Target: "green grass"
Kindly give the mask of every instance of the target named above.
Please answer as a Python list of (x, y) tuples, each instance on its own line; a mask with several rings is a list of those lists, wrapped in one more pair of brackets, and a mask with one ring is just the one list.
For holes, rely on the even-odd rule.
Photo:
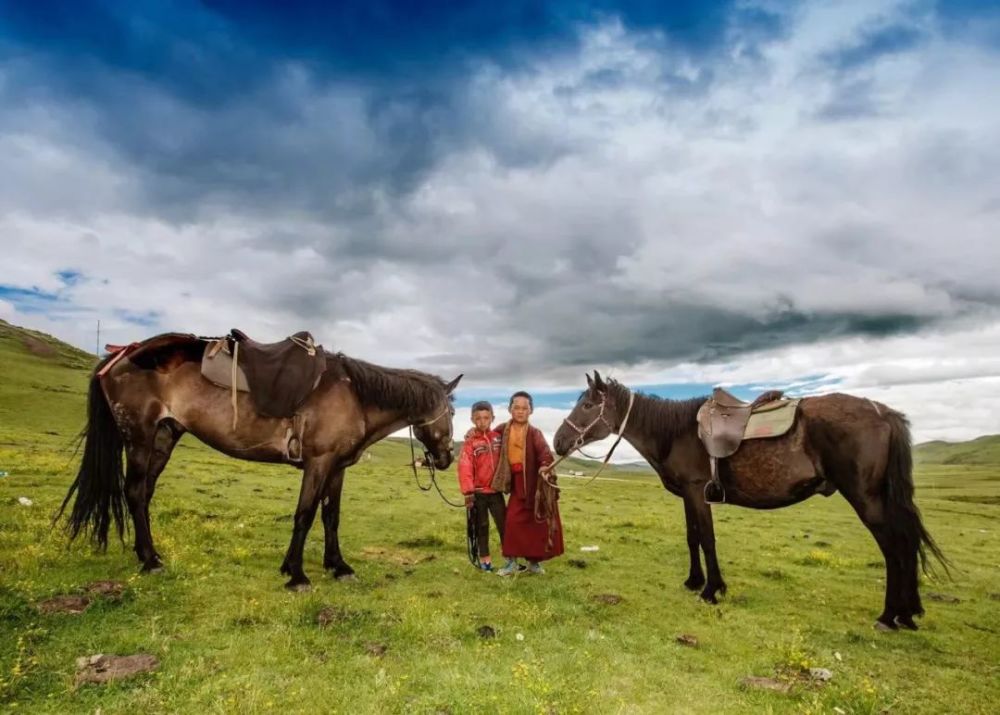
[[(359, 573), (356, 582), (339, 583), (322, 574), (321, 530), (315, 527), (306, 548), (306, 568), (315, 583), (311, 594), (286, 594), (277, 570), (288, 541), (298, 482), (294, 469), (232, 461), (185, 437), (163, 476), (152, 507), (153, 529), (167, 568), (161, 575), (139, 576), (133, 553), (115, 544), (102, 556), (50, 529), (49, 520), (72, 480), (72, 439), (82, 425), (88, 357), (62, 348), (45, 357), (27, 351), (14, 328), (0, 327), (0, 470), (11, 474), (0, 478), (0, 706), (17, 712), (343, 712), (485, 712), (564, 713), (757, 712), (868, 713), (991, 712), (1000, 694), (999, 584), (1000, 468), (993, 464), (922, 464), (917, 472), (918, 500), (929, 528), (956, 565), (955, 581), (924, 581), (926, 615), (919, 632), (877, 633), (870, 627), (881, 606), (884, 572), (876, 546), (845, 502), (836, 496), (773, 512), (716, 508), (718, 547), (730, 591), (720, 606), (707, 606), (681, 587), (688, 566), (681, 504), (646, 473), (565, 491), (561, 502), (568, 554), (548, 565), (548, 575), (507, 580), (473, 571), (464, 557), (464, 515), (413, 486), (405, 443), (385, 442), (347, 475), (340, 535), (346, 557)], [(76, 657), (88, 654), (150, 652), (162, 661), (157, 673), (105, 686), (73, 686)], [(121, 602), (98, 602), (82, 615), (40, 615), (34, 604), (105, 578), (127, 583)], [(748, 675), (775, 676), (794, 684), (789, 694), (743, 690), (738, 681)], [(799, 674), (810, 666), (827, 667), (835, 674), (827, 685), (811, 684)], [(498, 637), (483, 641), (476, 632), (483, 624), (494, 627)], [(681, 633), (697, 637), (694, 649), (674, 642)], [(958, 604), (930, 600), (931, 591), (959, 598)], [(450, 494), (456, 494), (452, 470), (441, 475)], [(617, 593), (622, 602), (611, 606), (594, 597)], [(332, 622), (320, 628), (316, 615), (328, 607)], [(16, 503), (20, 495), (35, 501), (29, 508)]]

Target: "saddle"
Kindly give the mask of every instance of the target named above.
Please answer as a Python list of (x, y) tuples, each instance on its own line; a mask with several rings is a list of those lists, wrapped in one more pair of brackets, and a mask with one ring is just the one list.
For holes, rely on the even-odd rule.
[[(782, 391), (773, 390), (763, 393), (752, 402), (743, 401), (721, 388), (715, 388), (711, 397), (702, 405), (697, 414), (698, 434), (709, 456), (712, 476), (705, 490), (706, 502), (725, 502), (725, 492), (718, 477), (718, 459), (727, 458), (736, 452), (744, 440), (775, 437), (786, 434), (794, 424), (799, 399), (785, 399)], [(718, 498), (710, 498), (710, 492)]]
[(256, 411), (265, 416), (280, 418), (291, 418), (316, 387), (327, 367), (326, 357), (322, 346), (316, 345), (310, 333), (302, 331), (276, 343), (258, 343), (239, 330), (233, 329), (228, 336), (210, 341), (202, 359), (202, 374), (214, 384), (234, 390), (234, 427), (236, 423), (235, 392), (240, 391), (249, 393)]

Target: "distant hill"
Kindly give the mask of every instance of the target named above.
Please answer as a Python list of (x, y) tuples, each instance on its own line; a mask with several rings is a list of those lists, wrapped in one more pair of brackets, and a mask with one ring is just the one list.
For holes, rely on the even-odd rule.
[(54, 363), (67, 368), (90, 370), (98, 360), (95, 356), (45, 333), (13, 325), (0, 318), (0, 352), (32, 356), (39, 359), (39, 364)]
[(919, 444), (914, 447), (914, 457), (916, 462), (922, 464), (963, 465), (993, 465), (1000, 466), (1000, 435), (987, 435), (970, 441), (954, 443), (942, 441), (933, 441)]
[(0, 319), (0, 434), (15, 430), (20, 435), (47, 435), (67, 439), (78, 433), (84, 424), (87, 380), (97, 361), (96, 357), (44, 333), (12, 325)]

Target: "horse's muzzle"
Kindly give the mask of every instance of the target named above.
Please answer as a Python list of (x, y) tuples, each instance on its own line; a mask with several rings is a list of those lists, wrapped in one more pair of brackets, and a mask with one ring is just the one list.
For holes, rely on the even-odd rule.
[(453, 461), (453, 455), (450, 450), (438, 456), (434, 460), (435, 469), (443, 470), (447, 469)]

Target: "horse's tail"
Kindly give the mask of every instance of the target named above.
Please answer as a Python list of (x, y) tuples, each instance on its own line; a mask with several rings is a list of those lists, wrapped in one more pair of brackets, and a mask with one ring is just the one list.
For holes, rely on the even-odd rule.
[(914, 501), (913, 464), (909, 422), (903, 414), (893, 410), (887, 410), (886, 418), (891, 428), (885, 485), (887, 517), (888, 526), (908, 549), (914, 549), (918, 552), (922, 571), (928, 573), (928, 550), (948, 573), (950, 563), (924, 526), (919, 510)]
[(119, 538), (123, 537), (126, 508), (122, 454), (124, 446), (122, 436), (97, 373), (108, 359), (104, 359), (97, 367), (90, 381), (88, 397), (88, 422), (80, 436), (84, 441), (84, 452), (78, 473), (55, 518), (61, 517), (75, 492), (76, 496), (67, 526), (71, 541), (84, 531), (89, 531), (93, 541), (103, 550), (107, 547), (109, 528), (113, 522)]

